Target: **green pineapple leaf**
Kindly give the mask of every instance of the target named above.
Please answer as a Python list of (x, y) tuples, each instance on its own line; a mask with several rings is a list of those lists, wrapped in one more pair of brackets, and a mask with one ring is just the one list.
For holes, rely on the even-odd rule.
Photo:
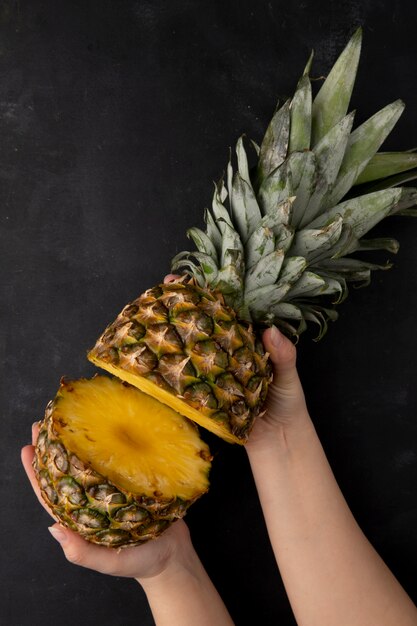
[(239, 173), (235, 173), (233, 181), (231, 207), (233, 219), (237, 227), (243, 243), (245, 243), (257, 226), (261, 218), (261, 212), (255, 195), (251, 186), (241, 177)]
[(207, 254), (201, 252), (197, 252), (193, 251), (192, 255), (199, 263), (202, 270), (207, 283), (210, 284), (215, 282), (217, 278), (218, 274), (218, 267), (215, 261)]
[(345, 223), (351, 226), (356, 237), (359, 238), (365, 234), (374, 226), (394, 209), (401, 198), (402, 194), (402, 188), (381, 191), (350, 199), (328, 210), (317, 218), (309, 225), (309, 229), (323, 228), (331, 222), (338, 215), (342, 217)]
[(313, 102), (312, 109), (312, 145), (315, 146), (329, 131), (332, 127), (336, 124), (346, 115), (355, 81), (361, 48), (362, 34), (362, 29), (358, 28), (337, 60), (318, 93)]
[(357, 192), (359, 188), (361, 193), (368, 193), (393, 187), (412, 181), (417, 179), (417, 169), (414, 169), (385, 178), (368, 184), (364, 184), (359, 187), (354, 187), (353, 190)]
[(417, 203), (417, 188), (411, 187), (401, 187), (401, 195), (399, 200), (397, 204), (393, 205), (390, 215), (399, 214), (405, 215), (403, 214), (411, 215), (411, 207), (414, 207)]
[(312, 50), (309, 57), (303, 72), (303, 76), (309, 76), (310, 74), (311, 69), (314, 56), (314, 50)]
[(295, 152), (288, 157), (288, 168), (291, 173), (292, 191), (295, 197), (291, 221), (292, 228), (299, 228), (300, 223), (305, 213), (306, 208), (314, 191), (317, 174), (316, 170), (317, 168), (315, 154), (309, 150), (304, 152)]
[(220, 263), (222, 267), (228, 263), (229, 253), (230, 251), (237, 252), (241, 255), (243, 255), (243, 247), (239, 235), (236, 230), (221, 218), (220, 217), (218, 221), (223, 227), (222, 246), (221, 259)]
[(218, 255), (220, 255), (222, 246), (222, 239), (220, 230), (217, 226), (215, 221), (209, 210), (206, 208), (204, 212), (204, 220), (206, 224), (206, 233), (207, 237), (211, 240), (215, 248)]
[(344, 158), (336, 181), (333, 189), (326, 198), (324, 204), (325, 207), (330, 207), (336, 204), (343, 198), (392, 130), (402, 113), (405, 105), (400, 99), (386, 106), (357, 128), (350, 135)]
[(363, 287), (364, 286), (368, 285), (370, 281), (371, 271), (376, 270), (387, 270), (391, 268), (392, 264), (388, 262), (384, 265), (366, 262), (358, 259), (348, 258), (340, 258), (338, 259), (329, 259), (321, 262), (318, 266), (321, 269), (337, 273), (344, 277), (347, 281), (354, 282), (361, 282)]
[(213, 196), (212, 205), (212, 211), (219, 229), (222, 235), (225, 229), (226, 223), (231, 229), (233, 226), (229, 213), (226, 208), (223, 204), (223, 194), (222, 192), (224, 188), (222, 181), (219, 183), (214, 183), (215, 188)]
[(354, 119), (354, 111), (341, 119), (320, 141), (313, 149), (316, 160), (317, 177), (315, 183), (315, 189), (307, 205), (299, 226), (301, 228), (310, 223), (320, 212), (322, 208), (323, 199), (327, 193), (331, 190), (339, 172), (345, 153)]
[(269, 311), (284, 298), (291, 285), (287, 283), (282, 283), (279, 285), (275, 284), (273, 285), (263, 286), (245, 293), (245, 301), (250, 311), (254, 318), (264, 322), (265, 318), (265, 313)]
[(289, 160), (285, 160), (283, 164), (270, 173), (263, 181), (260, 187), (258, 197), (260, 205), (264, 214), (268, 214), (269, 212), (273, 211), (276, 206), (293, 195), (292, 178), (289, 166)]
[(313, 341), (320, 341), (327, 332), (328, 328), (328, 321), (336, 321), (338, 318), (338, 313), (333, 309), (327, 308), (315, 303), (312, 305), (303, 305), (302, 308), (305, 320), (315, 322), (319, 327), (319, 333)]
[(219, 262), (216, 248), (213, 242), (208, 235), (199, 229), (200, 228), (193, 227), (187, 230), (187, 236), (192, 239), (196, 246), (199, 251), (206, 254), (210, 256), (215, 263)]
[(371, 239), (360, 239), (357, 245), (354, 249), (354, 251), (385, 250), (393, 254), (397, 254), (399, 247), (399, 243), (396, 239), (392, 238), (375, 238)]
[(288, 256), (284, 261), (277, 285), (277, 286), (286, 285), (290, 288), (301, 276), (305, 270), (307, 266), (307, 261), (304, 257), (298, 256)]
[(274, 251), (261, 258), (257, 263), (250, 268), (246, 275), (245, 282), (245, 291), (251, 291), (257, 288), (274, 284), (277, 280), (279, 275), (284, 258), (284, 250), (274, 250)]
[(327, 225), (320, 229), (304, 229), (296, 233), (291, 247), (289, 253), (296, 256), (304, 256), (309, 262), (325, 250), (330, 250), (339, 239), (342, 233), (343, 219), (341, 215), (336, 215), (334, 219)]
[(236, 146), (236, 152), (238, 163), (238, 171), (242, 179), (246, 181), (251, 186), (251, 181), (250, 177), (248, 161), (246, 152), (243, 143), (243, 135), (238, 140)]
[[(282, 302), (271, 308), (271, 312), (274, 317), (274, 320), (279, 326), (284, 327), (284, 331), (289, 331), (290, 334), (297, 336), (306, 330), (307, 326), (303, 313), (300, 307), (293, 303), (286, 302)], [(297, 328), (283, 320), (289, 320), (287, 319), (298, 321), (299, 323)]]
[(310, 148), (311, 132), (311, 113), (312, 103), (311, 84), (308, 75), (303, 75), (299, 81), (296, 91), (291, 101), (290, 108), (290, 127), (289, 144), (288, 148), (290, 153), (297, 151), (307, 150)]
[(286, 300), (290, 300), (301, 296), (306, 297), (321, 295), (325, 290), (327, 286), (327, 282), (319, 275), (310, 271), (305, 271), (298, 280), (291, 288), (286, 295)]
[(245, 247), (245, 253), (246, 269), (249, 270), (255, 265), (256, 265), (261, 258), (269, 254), (275, 250), (275, 236), (273, 230), (261, 223), (252, 234), (248, 240)]
[(287, 100), (283, 106), (276, 111), (268, 127), (260, 148), (259, 159), (257, 169), (258, 187), (266, 177), (274, 170), (282, 164), (286, 157), (288, 147), (290, 123), (290, 113), (289, 108), (291, 100)]
[(200, 287), (204, 287), (206, 283), (205, 277), (202, 269), (200, 265), (195, 263), (188, 258), (192, 253), (187, 251), (183, 251), (174, 257), (171, 262), (171, 271), (174, 273), (181, 271), (186, 273), (194, 277), (197, 283)]
[(384, 152), (376, 153), (353, 184), (357, 185), (382, 179), (417, 168), (417, 152)]

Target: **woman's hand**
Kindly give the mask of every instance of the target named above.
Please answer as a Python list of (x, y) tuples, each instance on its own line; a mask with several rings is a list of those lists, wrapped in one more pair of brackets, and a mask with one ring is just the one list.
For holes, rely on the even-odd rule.
[(256, 420), (246, 447), (270, 540), (297, 624), (354, 626), (369, 624), (381, 626), (411, 626), (417, 623), (417, 611), (404, 591), (360, 530), (336, 482), (308, 413), (300, 381), (296, 369), (296, 351), (290, 340), (272, 328), (264, 332), (263, 340), (274, 366), (274, 378), (268, 393), (265, 414)]
[(264, 409), (266, 410), (264, 414), (256, 419), (254, 426), (246, 446), (248, 450), (262, 448), (280, 435), (284, 443), (287, 438), (306, 430), (311, 431), (313, 427), (308, 412), (302, 387), (296, 367), (296, 349), (293, 343), (274, 326), (264, 331), (262, 338), (265, 349), (269, 354), (273, 365), (273, 380), (269, 387), (268, 393)]
[[(118, 576), (135, 578), (140, 581), (175, 571), (177, 567), (181, 567), (182, 563), (187, 561), (193, 550), (187, 526), (182, 520), (178, 520), (158, 538), (150, 541), (143, 545), (119, 550), (96, 545), (86, 541), (76, 533), (58, 523), (53, 524), (49, 529), (52, 535), (60, 544), (68, 561), (75, 564), (107, 574)], [(50, 510), (42, 498), (32, 465), (39, 428), (38, 424), (34, 424), (32, 431), (32, 445), (25, 446), (22, 450), (22, 462), (35, 493), (42, 506), (51, 514)]]
[[(51, 533), (61, 545), (67, 559), (72, 563), (109, 575), (135, 578), (146, 593), (155, 622), (160, 626), (213, 626), (233, 626), (233, 623), (220, 597), (207, 574), (192, 545), (188, 529), (183, 520), (178, 520), (159, 537), (140, 546), (117, 550), (89, 543), (77, 534), (57, 523), (50, 528)], [(32, 445), (26, 446), (22, 449), (22, 461), (36, 495), (44, 508), (51, 513), (42, 498), (32, 465), (39, 428), (37, 424), (33, 428)]]

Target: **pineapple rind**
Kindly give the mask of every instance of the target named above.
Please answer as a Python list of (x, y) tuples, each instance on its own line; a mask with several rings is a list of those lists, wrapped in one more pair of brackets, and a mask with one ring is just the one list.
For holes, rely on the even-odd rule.
[(92, 362), (141, 389), (227, 441), (234, 443), (246, 443), (255, 418), (260, 413), (271, 377), (271, 365), (262, 345), (249, 324), (237, 320), (235, 311), (225, 305), (222, 295), (199, 287), (192, 282), (179, 281), (154, 287), (126, 306), (117, 318), (105, 331), (87, 356)]

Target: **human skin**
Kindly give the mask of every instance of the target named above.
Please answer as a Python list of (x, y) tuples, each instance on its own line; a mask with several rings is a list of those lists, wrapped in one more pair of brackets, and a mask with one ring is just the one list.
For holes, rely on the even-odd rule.
[[(134, 578), (143, 588), (147, 596), (157, 626), (194, 626), (198, 624), (202, 626), (232, 626), (233, 622), (194, 549), (187, 526), (183, 520), (178, 520), (159, 537), (142, 545), (121, 550), (95, 545), (86, 541), (76, 533), (56, 523), (49, 528), (52, 536), (60, 543), (68, 562), (106, 574), (117, 576)], [(49, 509), (42, 498), (32, 465), (39, 428), (39, 424), (33, 424), (32, 445), (25, 446), (22, 450), (22, 462), (39, 502), (51, 514)]]
[(274, 364), (274, 381), (268, 394), (265, 417), (256, 422), (246, 448), (254, 477), (273, 550), (298, 626), (415, 626), (417, 622), (417, 609), (389, 569), (371, 545), (357, 524), (337, 484), (308, 412), (301, 384), (296, 368), (296, 348), (278, 329), (272, 328), (262, 338)]

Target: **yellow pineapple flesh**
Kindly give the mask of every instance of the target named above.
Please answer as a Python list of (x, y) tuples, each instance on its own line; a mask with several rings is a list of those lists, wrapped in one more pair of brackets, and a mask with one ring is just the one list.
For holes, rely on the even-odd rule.
[(91, 541), (111, 546), (139, 544), (160, 534), (171, 523), (184, 515), (189, 505), (207, 491), (211, 457), (208, 447), (201, 439), (194, 424), (157, 400), (114, 378), (98, 376), (90, 380), (63, 381), (55, 400), (49, 404), (40, 430), (34, 465), (44, 499), (61, 522)]

